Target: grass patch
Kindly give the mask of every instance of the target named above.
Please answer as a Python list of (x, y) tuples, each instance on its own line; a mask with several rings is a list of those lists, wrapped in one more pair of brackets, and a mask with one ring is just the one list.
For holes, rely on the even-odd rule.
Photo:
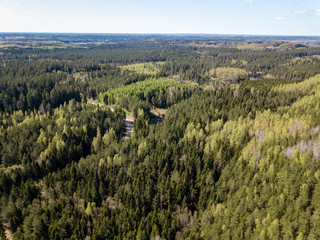
[(212, 80), (224, 81), (231, 82), (233, 83), (242, 81), (248, 79), (248, 74), (245, 70), (238, 68), (218, 68), (211, 70), (209, 73), (211, 77)]
[(163, 62), (159, 62), (153, 63), (155, 62), (152, 62), (148, 63), (141, 63), (124, 66), (121, 67), (121, 69), (126, 70), (133, 71), (137, 73), (149, 75), (154, 76), (158, 74), (160, 70), (160, 67), (165, 63)]
[(164, 91), (166, 91), (169, 87), (173, 87), (177, 89), (187, 88), (189, 87), (185, 84), (184, 84), (172, 79), (161, 78), (155, 79), (157, 78), (149, 78), (149, 79), (135, 83), (119, 88), (113, 89), (102, 94), (102, 98), (99, 99), (104, 99), (105, 96), (109, 96), (107, 97), (113, 99), (124, 97), (137, 97), (141, 99), (142, 100), (144, 100), (155, 94), (155, 92)]
[(255, 80), (247, 80), (243, 81), (240, 85), (241, 88), (254, 88), (254, 89), (263, 91), (270, 90), (274, 87), (281, 85), (283, 85), (295, 83), (291, 80), (277, 79), (259, 79)]
[(119, 88), (113, 89), (99, 95), (99, 99), (104, 102), (110, 105), (114, 104), (130, 110), (131, 112), (134, 105), (139, 104), (146, 106), (152, 107), (166, 108), (190, 96), (192, 89), (192, 87), (172, 79), (162, 78), (149, 78), (146, 80), (138, 82)]

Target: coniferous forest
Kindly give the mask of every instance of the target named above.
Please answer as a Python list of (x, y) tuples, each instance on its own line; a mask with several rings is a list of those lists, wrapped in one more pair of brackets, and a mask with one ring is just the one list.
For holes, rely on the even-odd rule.
[(117, 239), (178, 239), (320, 239), (320, 38), (204, 35), (81, 34), (52, 34), (0, 33), (0, 239), (84, 239), (88, 240)]

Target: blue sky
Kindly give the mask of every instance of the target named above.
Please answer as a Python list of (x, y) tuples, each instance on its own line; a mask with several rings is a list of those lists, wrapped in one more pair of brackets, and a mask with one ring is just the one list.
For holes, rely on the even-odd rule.
[(223, 34), (247, 34), (270, 35), (320, 35), (320, 0), (210, 0), (134, 0), (57, 0), (53, 1), (45, 0), (0, 0), (0, 32), (73, 32), (104, 33), (200, 33)]

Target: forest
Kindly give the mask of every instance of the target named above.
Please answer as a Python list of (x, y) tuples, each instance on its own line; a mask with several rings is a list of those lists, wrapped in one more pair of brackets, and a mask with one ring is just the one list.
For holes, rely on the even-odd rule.
[[(0, 33), (0, 239), (84, 239), (88, 240), (117, 239), (150, 239), (154, 240), (185, 239), (320, 239), (320, 38), (295, 37), (188, 35), (109, 34), (54, 34)], [(133, 119), (132, 134), (126, 123), (128, 118)], [(158, 121), (151, 121), (158, 114)]]

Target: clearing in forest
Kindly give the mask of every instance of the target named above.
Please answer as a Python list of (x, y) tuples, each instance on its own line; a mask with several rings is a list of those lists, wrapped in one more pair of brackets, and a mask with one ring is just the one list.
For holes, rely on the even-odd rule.
[(127, 114), (126, 113), (125, 126), (126, 130), (124, 135), (125, 137), (125, 139), (127, 139), (131, 137), (132, 132), (133, 128), (134, 118), (131, 116)]
[(160, 67), (166, 62), (151, 62), (149, 63), (141, 63), (122, 66), (121, 69), (126, 70), (133, 71), (137, 73), (151, 75), (153, 76), (159, 73), (160, 71)]

